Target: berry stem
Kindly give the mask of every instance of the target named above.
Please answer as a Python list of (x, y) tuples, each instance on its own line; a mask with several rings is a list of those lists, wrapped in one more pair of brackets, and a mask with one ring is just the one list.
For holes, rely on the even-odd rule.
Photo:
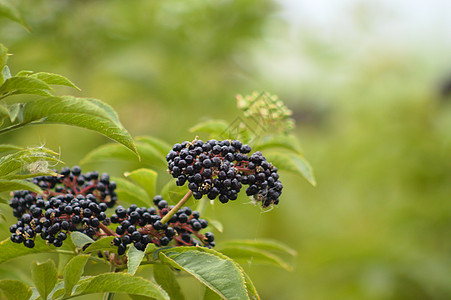
[(114, 236), (116, 237), (119, 235), (117, 234), (116, 233), (112, 231), (102, 223), (100, 221), (99, 228), (100, 228), (107, 234), (110, 236)]
[(161, 223), (164, 224), (168, 222), (172, 217), (186, 202), (192, 195), (193, 192), (190, 189), (184, 196), (168, 213), (161, 219)]

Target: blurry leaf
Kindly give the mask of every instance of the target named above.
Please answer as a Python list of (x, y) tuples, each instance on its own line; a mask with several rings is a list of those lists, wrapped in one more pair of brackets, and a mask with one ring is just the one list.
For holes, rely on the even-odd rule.
[(58, 253), (58, 268), (57, 266), (58, 276), (59, 278), (63, 276), (64, 269), (69, 260), (73, 258), (75, 256), (72, 254)]
[(49, 294), (49, 298), (52, 299), (61, 299), (62, 297), (65, 293), (64, 285), (64, 281), (58, 281), (51, 293)]
[(111, 178), (117, 183), (117, 188), (115, 191), (120, 201), (138, 205), (139, 206), (147, 206), (147, 207), (152, 205), (152, 201), (149, 197), (144, 189), (135, 184), (128, 180), (121, 178), (115, 177)]
[(209, 288), (205, 288), (203, 299), (204, 300), (221, 300), (222, 298), (217, 294), (210, 289)]
[(29, 94), (46, 95), (50, 94), (47, 92), (53, 89), (48, 85), (48, 84), (41, 80), (35, 78), (27, 77), (11, 77), (4, 82), (0, 87), (0, 95)]
[(15, 76), (16, 77), (25, 77), (34, 73), (33, 71), (26, 70), (22, 70), (18, 72)]
[(194, 126), (189, 129), (190, 132), (202, 132), (209, 133), (213, 135), (219, 135), (223, 133), (228, 129), (230, 125), (229, 122), (227, 122), (223, 120), (210, 120), (198, 124)]
[(137, 154), (137, 150), (132, 138), (119, 121), (117, 115), (111, 107), (97, 99), (79, 98), (68, 96), (62, 97), (53, 97), (43, 98), (27, 103), (24, 108), (23, 114), (24, 118), (24, 122), (31, 122), (43, 119), (42, 123), (55, 123), (71, 125), (80, 127), (96, 131), (115, 141), (120, 143)]
[[(0, 70), (4, 70), (3, 69), (7, 62), (8, 58), (8, 50), (4, 45), (0, 43)], [(0, 84), (2, 83), (4, 82), (0, 82)]]
[(256, 240), (230, 240), (222, 242), (219, 248), (226, 247), (241, 246), (264, 250), (281, 252), (291, 256), (296, 256), (297, 254), (296, 250), (293, 249), (286, 245), (281, 242), (273, 240), (265, 239), (258, 239)]
[(128, 178), (130, 178), (146, 191), (146, 192), (149, 197), (149, 199), (152, 199), (155, 195), (156, 186), (157, 174), (156, 172), (150, 169), (146, 169), (142, 168), (144, 169), (138, 169), (128, 173), (123, 174)]
[(127, 266), (128, 270), (127, 271), (130, 275), (134, 275), (135, 274), (145, 255), (145, 251), (141, 251), (139, 250), (132, 244), (129, 248), (126, 255), (127, 255)]
[(46, 299), (55, 286), (57, 281), (57, 270), (53, 261), (50, 259), (43, 263), (33, 262), (31, 266), (31, 273), (32, 279), (42, 298)]
[(90, 255), (78, 255), (69, 261), (64, 269), (64, 277), (63, 275), (64, 280), (65, 296), (71, 296), (73, 288), (77, 283), (80, 279), (84, 271), (85, 266), (88, 259)]
[(1, 196), (0, 197), (0, 203), (7, 204), (9, 203), (9, 198), (5, 198)]
[(0, 75), (0, 85), (6, 80), (12, 77), (9, 67), (6, 64), (3, 68), (3, 70), (1, 70)]
[(117, 247), (113, 246), (111, 243), (114, 238), (114, 236), (106, 236), (108, 237), (103, 237), (90, 245), (82, 252), (86, 253), (90, 253), (99, 251), (103, 251), (116, 252), (117, 254)]
[(170, 298), (167, 294), (161, 287), (150, 281), (140, 277), (135, 277), (129, 274), (123, 273), (107, 273), (88, 278), (80, 281), (80, 284), (76, 287), (75, 296), (106, 292), (117, 293), (122, 293), (145, 296), (157, 299), (165, 300)]
[(245, 281), (248, 294), (250, 299), (253, 300), (260, 300), (260, 297), (255, 287), (248, 274), (244, 272), (244, 270), (240, 267), (245, 277)]
[(19, 146), (7, 144), (0, 144), (0, 153), (3, 152), (11, 151), (16, 150), (22, 150), (23, 148)]
[(151, 136), (140, 136), (135, 138), (137, 139), (135, 140), (149, 145), (153, 147), (158, 150), (163, 157), (165, 157), (172, 148), (173, 147), (164, 141)]
[[(153, 264), (153, 274), (156, 282), (168, 293), (171, 300), (181, 300), (185, 299), (181, 290), (180, 286), (177, 281), (175, 277), (174, 272), (169, 266), (161, 264)], [(208, 288), (205, 289), (209, 290)]]
[(198, 280), (219, 295), (224, 299), (249, 299), (246, 286), (245, 279), (242, 269), (228, 257), (214, 250), (201, 247), (178, 247), (160, 251), (160, 258), (163, 262), (167, 263), (176, 268), (183, 270)]
[(71, 87), (72, 87), (79, 90), (81, 89), (78, 87), (68, 79), (65, 77), (61, 75), (50, 73), (42, 72), (41, 72), (30, 75), (30, 77), (39, 79), (50, 85), (59, 85)]
[(11, 106), (9, 110), (10, 118), (11, 122), (17, 122), (15, 121), (22, 122), (23, 120), (23, 112), (24, 104), (22, 103), (16, 103), (12, 105)]
[(270, 163), (277, 167), (279, 170), (283, 170), (292, 172), (300, 175), (307, 179), (313, 186), (316, 186), (316, 182), (315, 178), (313, 174), (313, 169), (304, 157), (300, 155), (296, 155), (279, 152), (271, 152), (273, 153), (268, 153), (264, 155)]
[(223, 226), (221, 222), (217, 220), (208, 218), (205, 218), (208, 222), (210, 226), (211, 226), (218, 231), (222, 233), (223, 231)]
[(87, 244), (95, 243), (93, 242), (95, 241), (88, 236), (80, 232), (74, 231), (76, 232), (71, 232), (70, 235), (72, 241), (77, 248), (82, 248)]
[(55, 162), (62, 163), (58, 158), (57, 160), (58, 153), (46, 148), (36, 147), (34, 148), (29, 148), (4, 156), (0, 160), (0, 178), (5, 176), (16, 172), (21, 171), (27, 170), (30, 164), (41, 161)]
[(253, 146), (253, 150), (258, 151), (262, 151), (266, 149), (277, 148), (281, 148), (289, 150), (301, 155), (303, 154), (297, 138), (292, 135), (279, 135), (277, 136), (271, 136), (260, 139)]
[(176, 182), (176, 178), (173, 178), (164, 186), (161, 192), (161, 196), (169, 203), (172, 204), (176, 203), (182, 199), (185, 194), (189, 191), (188, 185), (186, 184), (182, 186), (177, 186), (175, 182)]
[(11, 179), (13, 180), (0, 179), (0, 192), (8, 191), (21, 190), (28, 190), (41, 194), (42, 190), (36, 185), (30, 182), (23, 180), (19, 180)]
[(0, 283), (0, 290), (2, 290), (8, 300), (20, 300), (29, 299), (32, 294), (31, 288), (23, 282), (15, 280), (1, 280)]
[(0, 125), (2, 125), (5, 119), (10, 119), (10, 113), (7, 107), (1, 103), (0, 104)]
[(40, 237), (35, 239), (35, 247), (31, 248), (28, 248), (22, 245), (14, 243), (8, 238), (0, 243), (0, 263), (7, 261), (11, 259), (30, 254), (49, 252), (54, 252), (60, 249), (70, 249), (70, 245), (65, 242), (62, 248), (57, 248), (52, 245), (47, 245)]
[(284, 261), (279, 257), (267, 251), (261, 249), (242, 246), (236, 246), (222, 247), (221, 245), (220, 251), (224, 254), (235, 260), (241, 260), (246, 263), (250, 263), (265, 264), (272, 265), (284, 268), (286, 270), (291, 271), (293, 270), (292, 266), (288, 263)]
[(3, 0), (1, 0), (0, 3), (0, 17), (4, 17), (9, 19), (20, 24), (26, 28), (28, 30), (30, 30), (29, 26), (26, 23), (22, 18), (19, 12), (14, 6), (7, 2)]
[(54, 172), (54, 171), (49, 169), (47, 172), (41, 172), (26, 174), (12, 174), (3, 176), (4, 179), (27, 179), (36, 177), (41, 176), (58, 176), (58, 173)]
[[(116, 144), (106, 144), (95, 149), (88, 153), (81, 161), (82, 164), (93, 163), (99, 161), (112, 160), (133, 161), (137, 161), (137, 157), (125, 149)], [(136, 144), (137, 150), (141, 158), (141, 163), (145, 165), (151, 166), (155, 166), (161, 168), (166, 168), (166, 162), (165, 157), (160, 154), (158, 150), (151, 146), (143, 142), (137, 141)]]

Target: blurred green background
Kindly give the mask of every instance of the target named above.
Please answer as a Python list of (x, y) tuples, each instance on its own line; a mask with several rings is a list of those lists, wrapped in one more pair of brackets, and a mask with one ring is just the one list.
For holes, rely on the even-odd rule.
[[(66, 76), (82, 88), (81, 92), (60, 88), (59, 92), (102, 99), (118, 110), (123, 123), (133, 136), (152, 135), (172, 143), (195, 138), (187, 129), (200, 121), (217, 118), (233, 121), (237, 114), (235, 95), (265, 90), (278, 95), (293, 112), (297, 123), (296, 132), (315, 171), (318, 184), (315, 188), (295, 175), (281, 173), (285, 188), (279, 207), (265, 214), (244, 199), (227, 205), (210, 206), (208, 213), (224, 223), (224, 233), (216, 233), (217, 241), (238, 238), (273, 238), (284, 242), (298, 251), (294, 272), (250, 264), (246, 268), (264, 299), (451, 299), (451, 23), (446, 15), (451, 9), (448, 1), (324, 1), (221, 0), (209, 1), (94, 0), (24, 1), (14, 1), (32, 28), (31, 33), (11, 22), (0, 19), (0, 39), (14, 55), (8, 61), (13, 74), (22, 69), (58, 73)], [(61, 158), (69, 165), (77, 164), (92, 149), (107, 142), (106, 138), (85, 130), (70, 127), (45, 125), (23, 129), (1, 137), (1, 142), (23, 145), (42, 145), (61, 152)], [(29, 278), (28, 262), (42, 256), (32, 256), (23, 261), (14, 261), (0, 266), (1, 278)], [(136, 163), (109, 163), (83, 166), (84, 170), (97, 169), (110, 172), (117, 176), (136, 167)], [(189, 299), (200, 299), (201, 288), (184, 279), (184, 284), (191, 288)], [(1, 238), (7, 237), (9, 224), (1, 223)], [(11, 266), (19, 266), (19, 271), (11, 272)], [(1, 207), (6, 214), (10, 215), (9, 207)], [(162, 171), (161, 181), (169, 179)]]

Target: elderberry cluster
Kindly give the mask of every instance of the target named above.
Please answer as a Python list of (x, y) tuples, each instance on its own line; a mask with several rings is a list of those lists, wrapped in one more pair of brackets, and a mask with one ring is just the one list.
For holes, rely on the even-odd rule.
[(168, 205), (167, 201), (163, 199), (160, 195), (154, 197), (153, 201), (157, 208), (152, 207), (148, 208), (144, 207), (140, 208), (133, 204), (127, 209), (121, 206), (117, 207), (114, 215), (111, 216), (111, 222), (120, 224), (116, 229), (116, 234), (119, 236), (114, 238), (112, 243), (118, 247), (118, 254), (120, 255), (125, 253), (127, 245), (133, 243), (136, 249), (144, 251), (149, 243), (153, 243), (157, 246), (166, 246), (172, 241), (175, 246), (187, 246), (202, 245), (210, 248), (215, 246), (213, 234), (209, 232), (202, 234), (198, 232), (208, 226), (208, 222), (200, 217), (199, 213), (195, 211), (191, 211), (190, 207), (183, 207), (175, 214), (171, 218), (167, 223), (163, 224), (161, 220), (173, 207)]
[(13, 197), (10, 202), (14, 215), (19, 220), (10, 227), (11, 240), (16, 243), (23, 243), (26, 247), (33, 248), (37, 234), (49, 244), (60, 247), (70, 231), (79, 231), (93, 238), (99, 233), (99, 226), (106, 225), (110, 222), (104, 212), (117, 201), (114, 191), (116, 187), (114, 182), (110, 182), (108, 174), (103, 174), (100, 179), (97, 172), (82, 174), (79, 167), (73, 167), (72, 170), (65, 168), (60, 171), (61, 176), (42, 176), (32, 179), (32, 183), (37, 183), (43, 190), (43, 195), (31, 191), (23, 190), (13, 192)]
[(197, 139), (191, 142), (176, 143), (166, 157), (170, 174), (176, 179), (177, 185), (181, 186), (188, 182), (188, 187), (193, 193), (193, 198), (200, 199), (205, 195), (212, 200), (218, 197), (221, 203), (226, 203), (230, 200), (236, 200), (243, 184), (250, 185), (246, 190), (247, 196), (252, 196), (256, 201), (261, 202), (264, 208), (274, 204), (278, 204), (283, 187), (280, 181), (277, 168), (267, 161), (260, 151), (248, 156), (251, 151), (251, 147), (236, 140), (226, 140), (222, 141), (210, 140), (206, 142)]

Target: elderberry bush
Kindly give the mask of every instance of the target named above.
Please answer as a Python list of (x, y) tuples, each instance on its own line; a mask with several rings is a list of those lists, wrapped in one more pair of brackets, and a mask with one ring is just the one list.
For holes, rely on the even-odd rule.
[(267, 161), (260, 151), (256, 152), (249, 156), (251, 147), (236, 140), (226, 140), (222, 141), (212, 140), (205, 142), (201, 140), (195, 140), (191, 142), (176, 143), (166, 157), (170, 174), (177, 179), (176, 184), (181, 186), (187, 183), (195, 199), (200, 199), (205, 195), (212, 200), (218, 198), (220, 202), (226, 203), (230, 200), (236, 200), (243, 184), (247, 185), (246, 194), (253, 197), (255, 201), (260, 202), (264, 208), (269, 206), (278, 204), (283, 187), (280, 181), (277, 168)]
[(63, 168), (58, 176), (41, 176), (33, 178), (31, 182), (39, 185), (43, 190), (43, 194), (38, 194), (27, 190), (15, 191), (10, 202), (14, 216), (19, 220), (10, 227), (11, 239), (14, 243), (23, 243), (26, 247), (33, 248), (37, 234), (49, 244), (60, 247), (70, 231), (80, 231), (94, 239), (99, 233), (99, 226), (111, 223), (104, 212), (116, 203), (117, 197), (114, 191), (116, 187), (115, 183), (109, 181), (109, 175), (105, 173), (101, 176), (96, 172), (82, 174), (80, 169), (77, 165), (71, 169)]
[(111, 222), (120, 224), (116, 229), (116, 234), (120, 236), (113, 239), (113, 244), (118, 246), (118, 254), (124, 254), (126, 249), (127, 245), (133, 243), (136, 249), (144, 251), (149, 243), (153, 243), (157, 246), (168, 246), (170, 243), (176, 246), (204, 246), (210, 248), (215, 246), (214, 240), (214, 236), (210, 231), (203, 234), (198, 232), (208, 226), (208, 222), (200, 217), (199, 212), (193, 211), (188, 207), (183, 207), (175, 213), (167, 223), (163, 224), (161, 220), (173, 207), (168, 205), (167, 201), (163, 199), (160, 195), (154, 197), (153, 201), (157, 208), (152, 207), (150, 208), (143, 207), (139, 208), (136, 205), (132, 205), (127, 209), (121, 206), (117, 207), (114, 215), (111, 216)]

